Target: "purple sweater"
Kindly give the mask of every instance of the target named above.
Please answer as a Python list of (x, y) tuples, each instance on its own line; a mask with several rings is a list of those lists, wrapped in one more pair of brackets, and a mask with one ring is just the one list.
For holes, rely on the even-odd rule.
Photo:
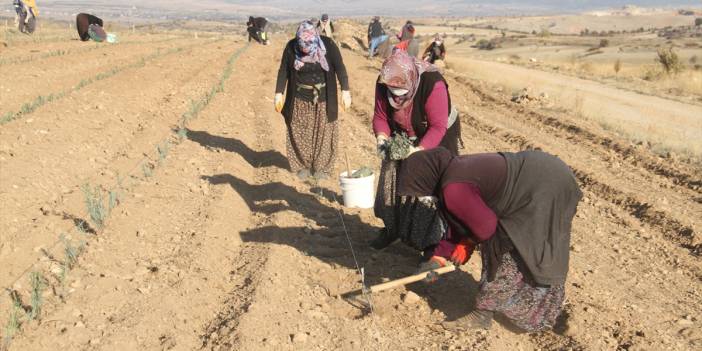
[[(447, 129), (449, 111), (448, 110), (448, 95), (446, 83), (441, 82), (437, 82), (434, 87), (425, 104), (425, 109), (427, 116), (428, 128), (425, 134), (419, 142), (419, 146), (426, 150), (434, 148), (439, 145), (446, 133)], [(382, 134), (389, 137), (392, 133), (388, 120), (389, 101), (387, 96), (382, 93), (380, 89), (376, 89), (375, 100), (375, 107), (373, 121), (373, 129), (376, 136)], [(412, 109), (412, 105), (402, 110), (396, 111), (394, 115), (394, 120), (401, 130), (405, 132), (410, 136), (416, 136), (411, 124)]]

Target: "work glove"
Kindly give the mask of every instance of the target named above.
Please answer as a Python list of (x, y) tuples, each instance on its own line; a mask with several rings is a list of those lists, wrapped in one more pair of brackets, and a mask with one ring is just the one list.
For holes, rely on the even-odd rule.
[(352, 102), (351, 94), (350, 91), (346, 90), (344, 91), (342, 91), (342, 105), (344, 109), (344, 111), (348, 110), (351, 106)]
[(456, 246), (451, 254), (450, 261), (454, 263), (454, 265), (459, 266), (464, 264), (468, 262), (475, 248), (475, 244), (471, 241), (467, 239), (462, 239)]
[(381, 159), (385, 159), (387, 155), (389, 140), (388, 142), (388, 137), (383, 134), (379, 134), (376, 138), (377, 144), (377, 154)]
[(274, 99), (275, 110), (279, 113), (282, 112), (284, 105), (284, 101), (283, 94), (281, 93), (276, 93)]

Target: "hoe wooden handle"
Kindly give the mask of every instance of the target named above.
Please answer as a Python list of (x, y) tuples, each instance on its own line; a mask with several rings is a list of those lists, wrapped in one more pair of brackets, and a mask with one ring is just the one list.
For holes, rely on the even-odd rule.
[(448, 266), (433, 270), (432, 271), (424, 272), (410, 276), (379, 284), (371, 286), (368, 290), (372, 293), (376, 293), (382, 291), (391, 289), (397, 287), (420, 281), (426, 278), (429, 274), (433, 273), (439, 275), (441, 275), (452, 272), (456, 270), (456, 266), (452, 265), (448, 265)]

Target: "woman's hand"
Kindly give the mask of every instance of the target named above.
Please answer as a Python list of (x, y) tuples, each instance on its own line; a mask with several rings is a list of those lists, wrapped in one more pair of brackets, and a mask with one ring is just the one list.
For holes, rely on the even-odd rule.
[(350, 91), (346, 90), (344, 91), (342, 91), (342, 105), (344, 109), (344, 111), (348, 110), (351, 106), (352, 102), (351, 94)]
[(283, 109), (284, 105), (284, 101), (283, 94), (281, 93), (276, 93), (274, 99), (274, 103), (276, 112), (280, 113)]

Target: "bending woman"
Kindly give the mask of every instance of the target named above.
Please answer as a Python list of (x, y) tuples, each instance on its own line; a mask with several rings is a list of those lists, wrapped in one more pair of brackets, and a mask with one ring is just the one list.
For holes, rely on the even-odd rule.
[[(434, 267), (445, 265), (448, 259), (459, 265), (466, 263), (476, 245), (480, 246), (483, 268), (475, 310), (467, 316), (443, 325), (450, 329), (490, 328), (494, 313), (500, 313), (520, 328), (530, 332), (551, 328), (561, 311), (565, 293), (564, 286), (568, 270), (571, 224), (582, 194), (569, 167), (556, 157), (540, 151), (467, 155), (455, 157), (446, 149), (438, 148), (433, 150), (415, 153), (403, 162), (398, 178), (398, 195), (404, 198), (433, 196), (437, 199), (440, 217), (447, 224), (444, 233), (437, 235), (437, 231), (423, 231), (430, 234), (419, 240), (403, 239), (417, 248), (423, 249)], [(403, 219), (422, 224), (420, 219), (406, 217), (419, 213), (400, 209)]]
[(457, 155), (460, 142), (460, 123), (457, 112), (452, 106), (447, 82), (436, 67), (410, 56), (406, 52), (398, 50), (384, 62), (376, 86), (373, 128), (377, 142), (378, 153), (383, 158), (374, 208), (375, 216), (383, 220), (385, 227), (371, 244), (374, 249), (382, 250), (398, 238), (395, 222), (394, 210), (395, 206), (396, 173), (401, 161), (391, 160), (387, 152), (390, 139), (403, 133), (415, 140), (409, 153), (421, 150), (429, 150), (441, 145), (449, 150), (452, 155)]
[[(334, 42), (329, 38), (320, 36), (312, 22), (306, 21), (300, 24), (295, 38), (289, 41), (284, 50), (279, 69), (274, 103), (277, 111), (283, 114), (288, 129), (287, 140), (287, 154), (291, 171), (297, 174), (303, 180), (313, 175), (318, 179), (327, 179), (335, 165), (338, 141), (338, 114), (337, 77), (341, 85), (343, 105), (345, 109), (350, 108), (351, 102), (348, 77), (340, 51)], [(282, 93), (288, 84), (285, 100)]]

